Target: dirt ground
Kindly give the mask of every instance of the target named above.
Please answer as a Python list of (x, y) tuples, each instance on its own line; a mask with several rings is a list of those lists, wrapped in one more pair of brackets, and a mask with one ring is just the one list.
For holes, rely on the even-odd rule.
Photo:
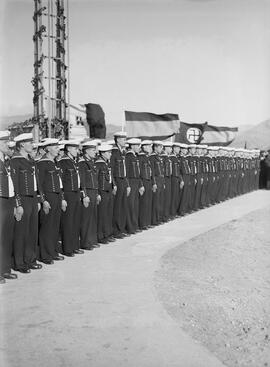
[(219, 358), (226, 366), (233, 367), (237, 366), (250, 367), (270, 366), (270, 207), (250, 213), (238, 220), (234, 220), (193, 239), (170, 250), (162, 257), (160, 267), (155, 276), (155, 283), (158, 297), (168, 312), (184, 331), (200, 342)]

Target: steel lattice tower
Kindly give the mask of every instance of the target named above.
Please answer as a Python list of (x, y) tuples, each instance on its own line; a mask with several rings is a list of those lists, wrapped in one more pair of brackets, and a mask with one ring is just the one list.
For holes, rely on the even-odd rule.
[(33, 18), (34, 22), (34, 34), (33, 38), (34, 44), (34, 76), (32, 80), (34, 88), (34, 96), (33, 100), (34, 108), (34, 117), (36, 137), (39, 138), (49, 137), (68, 138), (69, 127), (67, 115), (67, 109), (69, 105), (69, 88), (67, 92), (67, 85), (69, 86), (67, 79), (69, 58), (68, 45), (69, 41), (68, 36), (68, 16), (65, 15), (65, 6), (68, 14), (68, 0), (34, 0), (35, 9)]

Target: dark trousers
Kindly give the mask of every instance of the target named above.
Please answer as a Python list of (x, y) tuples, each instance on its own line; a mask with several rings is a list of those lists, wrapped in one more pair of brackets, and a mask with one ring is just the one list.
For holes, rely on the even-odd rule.
[(97, 190), (91, 189), (87, 189), (87, 194), (90, 199), (89, 205), (86, 209), (82, 203), (81, 206), (81, 212), (80, 233), (80, 244), (81, 248), (88, 248), (93, 245), (97, 244)]
[(46, 201), (48, 201), (51, 207), (51, 209), (47, 215), (41, 208), (39, 219), (40, 217), (39, 238), (39, 244), (40, 260), (51, 260), (59, 254), (57, 249), (59, 234), (60, 227), (61, 207), (61, 195), (56, 193), (45, 193)]
[(129, 178), (129, 183), (131, 188), (131, 192), (127, 199), (127, 223), (126, 228), (128, 233), (133, 233), (138, 229), (139, 209), (139, 179), (133, 178)]
[(163, 218), (163, 214), (164, 194), (164, 178), (162, 177), (156, 177), (157, 191), (153, 192), (152, 199), (152, 224), (155, 225), (161, 223)]
[(172, 216), (176, 216), (180, 205), (180, 196), (181, 192), (180, 185), (180, 178), (178, 177), (172, 176), (171, 181), (171, 193), (170, 208), (170, 212)]
[(200, 202), (199, 207), (203, 208), (210, 204), (210, 193), (212, 190), (212, 177), (210, 172), (210, 174), (206, 174), (206, 173), (202, 175), (203, 179), (203, 185), (202, 183)]
[(172, 191), (171, 184), (171, 176), (167, 177), (168, 176), (165, 176), (165, 180), (164, 197), (164, 203), (163, 220), (166, 221), (171, 217), (171, 189)]
[(188, 212), (189, 208), (190, 194), (190, 176), (185, 174), (183, 176), (184, 185), (181, 196), (179, 209), (178, 211), (180, 215), (184, 215)]
[(204, 182), (202, 185), (201, 180), (203, 178), (202, 174), (197, 174), (196, 180), (197, 178), (197, 183), (195, 189), (194, 196), (195, 194), (194, 201), (194, 207), (193, 205), (194, 210), (198, 210), (201, 205), (200, 206), (201, 200), (201, 193), (203, 186)]
[(195, 201), (196, 185), (197, 185), (195, 181), (196, 177), (197, 176), (194, 175), (190, 176), (190, 184), (189, 201), (189, 211), (195, 210), (194, 209), (195, 205)]
[(36, 262), (38, 254), (37, 255), (38, 232), (38, 203), (36, 195), (32, 197), (28, 196), (21, 196), (22, 205), (24, 212), (22, 217), (20, 221), (15, 221), (13, 246), (14, 250), (14, 270), (27, 268)]
[(114, 235), (116, 235), (125, 232), (126, 223), (127, 217), (127, 183), (126, 178), (115, 178), (115, 182), (117, 187), (117, 191), (116, 194), (114, 198), (113, 211), (113, 231)]
[(15, 206), (14, 198), (4, 198), (0, 197), (0, 275), (4, 273), (9, 273), (11, 269), (11, 264), (13, 244), (12, 245), (13, 240), (14, 220), (14, 204)]
[(112, 235), (112, 227), (113, 205), (113, 200), (112, 193), (107, 191), (102, 191), (101, 194), (101, 201), (98, 206), (97, 213), (98, 213), (98, 217), (97, 234), (98, 240), (105, 239)]
[(143, 184), (145, 189), (145, 191), (143, 195), (139, 197), (139, 227), (142, 228), (151, 225), (152, 209), (152, 181), (150, 180), (143, 180)]
[(61, 217), (62, 223), (61, 222), (62, 240), (62, 244), (63, 254), (68, 253), (68, 254), (72, 253), (80, 247), (79, 243), (80, 225), (80, 208), (81, 210), (80, 192), (79, 191), (75, 192), (64, 192), (64, 196), (67, 203), (67, 208), (65, 212), (62, 211)]

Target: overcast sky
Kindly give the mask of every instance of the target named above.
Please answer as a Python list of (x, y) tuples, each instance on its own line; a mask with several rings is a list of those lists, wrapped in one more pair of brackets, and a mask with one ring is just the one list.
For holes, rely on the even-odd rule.
[[(145, 111), (157, 113), (178, 113), (181, 119), (188, 122), (205, 122), (235, 126), (243, 124), (255, 124), (270, 117), (270, 0), (111, 0), (70, 0), (70, 45), (71, 67), (71, 103), (99, 103), (104, 109), (108, 123), (120, 124), (124, 118), (124, 110)], [(1, 0), (1, 106), (1, 115), (7, 115), (32, 112), (32, 90), (31, 79), (33, 75), (33, 0)]]

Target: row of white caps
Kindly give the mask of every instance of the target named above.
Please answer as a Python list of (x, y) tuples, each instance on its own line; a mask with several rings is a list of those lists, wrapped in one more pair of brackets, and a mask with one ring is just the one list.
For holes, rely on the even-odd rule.
[[(126, 141), (127, 144), (132, 145), (149, 145), (174, 146), (178, 146), (183, 149), (193, 148), (202, 149), (217, 150), (232, 151), (250, 153), (258, 153), (261, 151), (257, 149), (250, 149), (238, 148), (219, 146), (210, 146), (198, 144), (187, 144), (175, 142), (167, 141), (153, 140), (142, 140), (139, 138), (131, 138)], [(51, 145), (59, 145), (60, 149), (66, 146), (75, 146), (77, 147), (81, 145), (83, 148), (92, 147), (98, 147), (99, 151), (107, 151), (112, 149), (112, 145), (115, 144), (113, 140), (106, 141), (104, 142), (100, 139), (88, 139), (84, 141), (80, 141), (75, 139), (65, 140), (61, 140), (53, 138), (46, 138), (36, 145), (39, 147), (45, 147)], [(33, 141), (33, 133), (23, 133), (14, 138), (14, 143), (20, 142)], [(0, 131), (0, 140), (9, 139), (10, 133), (7, 129), (4, 131)], [(121, 131), (114, 134), (115, 137), (121, 137), (126, 138), (128, 133)]]

